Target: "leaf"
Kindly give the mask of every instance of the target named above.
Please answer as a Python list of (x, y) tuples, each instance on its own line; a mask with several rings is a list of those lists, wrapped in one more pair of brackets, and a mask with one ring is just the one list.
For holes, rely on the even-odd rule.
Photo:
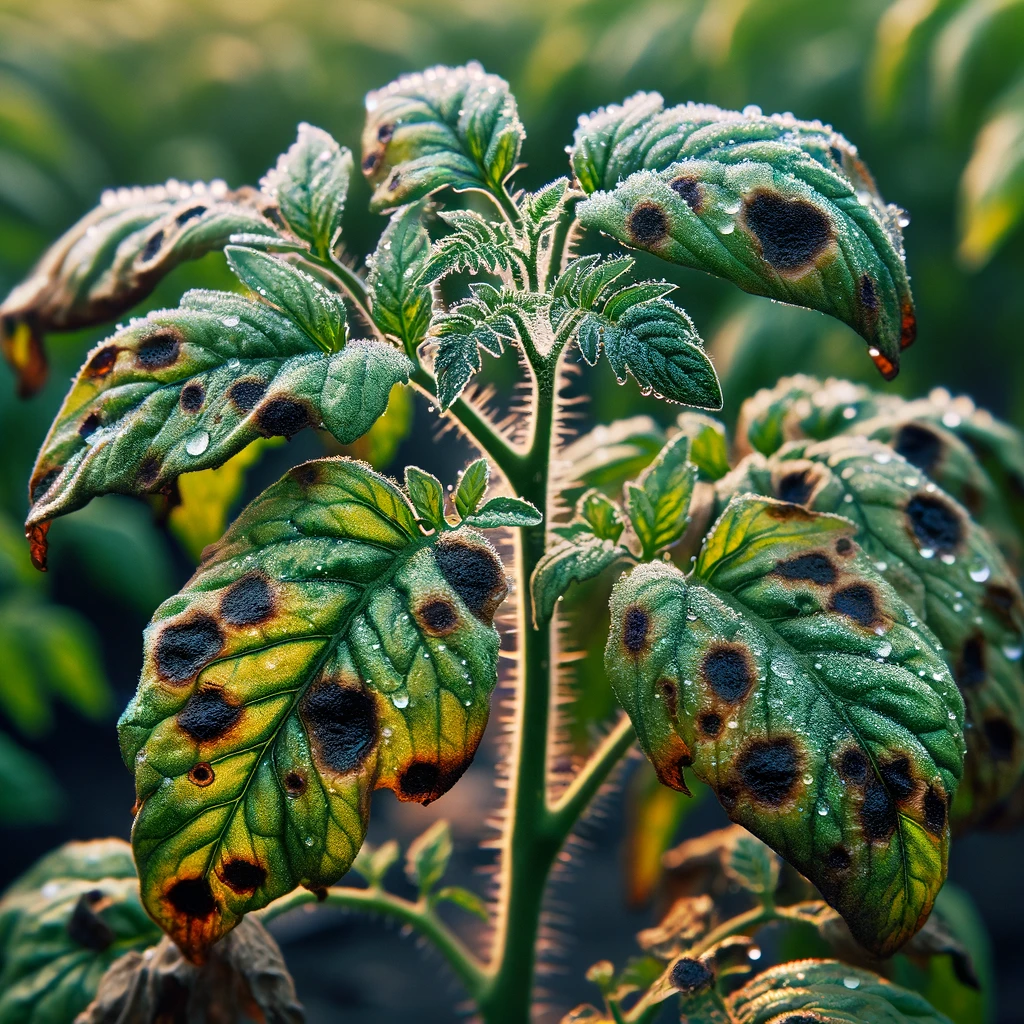
[(141, 906), (128, 844), (111, 840), (68, 844), (44, 858), (8, 890), (0, 905), (0, 1021), (69, 1022), (90, 1003), (106, 969), (127, 951), (144, 949), (161, 935)]
[(841, 517), (811, 514), (793, 505), (747, 496), (733, 499), (715, 525), (689, 578), (668, 562), (645, 563), (620, 579), (613, 592), (606, 669), (617, 698), (634, 722), (640, 742), (664, 784), (683, 790), (685, 765), (714, 789), (728, 814), (805, 874), (844, 917), (858, 940), (878, 956), (890, 955), (922, 925), (945, 876), (949, 842), (947, 807), (963, 772), (963, 705), (932, 634), (872, 568), (851, 539), (855, 527)]
[(533, 504), (523, 499), (504, 496), (499, 496), (489, 500), (475, 512), (464, 518), (467, 525), (483, 529), (504, 528), (519, 528), (539, 525), (543, 520), (543, 516)]
[(569, 187), (568, 177), (562, 176), (543, 186), (535, 192), (528, 192), (524, 194), (519, 204), (520, 211), (524, 219), (526, 229), (532, 237), (537, 238), (549, 227), (555, 223), (560, 215)]
[(267, 173), (261, 182), (262, 191), (275, 201), (286, 224), (295, 235), (308, 242), (319, 256), (327, 259), (334, 250), (341, 231), (342, 218), (353, 164), (352, 154), (346, 147), (342, 147), (326, 131), (303, 122), (299, 124), (297, 140), (278, 160), (276, 166)]
[(449, 886), (438, 891), (434, 897), (436, 901), (446, 901), (452, 903), (467, 912), (487, 923), (490, 919), (490, 913), (486, 902), (476, 893), (458, 886)]
[(297, 267), (278, 257), (247, 248), (232, 245), (225, 248), (229, 264), (243, 283), (247, 285), (253, 293), (282, 312), (289, 320), (301, 327), (320, 348), (329, 353), (336, 352), (343, 347), (348, 337), (347, 313), (340, 294), (329, 290), (301, 267)]
[[(672, 960), (690, 951), (696, 943), (712, 930), (718, 919), (713, 899), (708, 894), (692, 897), (683, 897), (675, 901), (657, 926), (642, 930), (637, 936), (638, 943), (643, 950), (663, 961)], [(661, 792), (671, 792), (659, 786)]]
[(406, 352), (412, 357), (427, 331), (431, 317), (432, 295), (424, 274), (430, 253), (430, 239), (422, 220), (423, 205), (412, 205), (396, 211), (392, 216), (372, 257), (368, 260), (369, 272), (367, 283), (371, 294), (371, 305), (374, 322), (383, 332), (400, 340)]
[(502, 221), (493, 223), (473, 211), (440, 211), (439, 217), (454, 230), (433, 244), (431, 251), (422, 271), (424, 281), (431, 283), (455, 272), (508, 274), (519, 268), (519, 261), (526, 259), (516, 246), (509, 229)]
[(678, 415), (676, 425), (684, 436), (690, 440), (688, 459), (697, 467), (700, 480), (715, 481), (730, 471), (727, 439), (723, 425), (716, 419), (699, 413), (686, 411)]
[(323, 424), (342, 444), (361, 436), (385, 410), (393, 384), (407, 381), (412, 363), (393, 347), (377, 342), (351, 342), (339, 352), (327, 357), (306, 334), (270, 307), (229, 293), (193, 291), (186, 294), (179, 309), (153, 312), (95, 348), (82, 368), (39, 454), (30, 485), (33, 502), (26, 526), (33, 535), (35, 561), (45, 560), (45, 530), (48, 520), (81, 507), (96, 495), (114, 492), (136, 494), (165, 490), (182, 473), (218, 466), (258, 437), (291, 436), (306, 426)]
[(872, 972), (830, 960), (804, 960), (782, 964), (763, 972), (728, 998), (728, 1008), (735, 1024), (760, 1024), (784, 1020), (787, 1014), (801, 1014), (826, 1024), (845, 1024), (850, 1021), (869, 1021), (888, 1024), (950, 1024), (949, 1019), (934, 1009), (920, 996), (887, 981)]
[(442, 484), (437, 478), (415, 466), (410, 465), (405, 468), (405, 484), (410, 500), (420, 517), (430, 526), (436, 529), (444, 529), (447, 524), (445, 519), (444, 508), (445, 499)]
[(739, 836), (733, 845), (724, 864), (726, 872), (736, 883), (759, 898), (772, 898), (778, 884), (780, 868), (780, 860), (765, 844), (750, 836)]
[(397, 861), (400, 855), (400, 848), (397, 840), (391, 839), (375, 848), (365, 842), (357, 854), (349, 870), (355, 871), (362, 876), (370, 887), (381, 887), (389, 870)]
[(0, 825), (6, 828), (51, 824), (58, 818), (64, 802), (60, 786), (44, 761), (20, 746), (6, 734), (0, 732)]
[(597, 426), (587, 433), (582, 435), (558, 453), (558, 460), (577, 483), (564, 489), (563, 493), (568, 501), (575, 501), (587, 488), (594, 487), (604, 491), (618, 492), (626, 480), (633, 479), (649, 464), (665, 442), (664, 431), (649, 416), (636, 416)]
[(46, 333), (96, 325), (117, 317), (150, 294), (158, 282), (180, 263), (220, 249), (237, 233), (280, 234), (268, 217), (271, 201), (250, 188), (230, 193), (222, 182), (191, 187), (173, 182), (166, 186), (104, 193), (102, 204), (71, 227), (45, 254), (29, 278), (17, 286), (0, 306), (0, 348), (19, 376), (19, 389), (24, 396), (34, 393), (47, 379), (43, 341)]
[(641, 92), (619, 106), (606, 107), (580, 122), (571, 156), (577, 179), (591, 197), (576, 208), (580, 221), (634, 247), (650, 251), (666, 260), (722, 276), (749, 292), (821, 310), (846, 322), (865, 338), (877, 367), (888, 380), (898, 373), (900, 350), (913, 341), (917, 325), (903, 255), (899, 208), (884, 203), (854, 147), (831, 128), (785, 115), (764, 116), (755, 108), (742, 114), (692, 102), (664, 110), (661, 95)]
[(373, 424), (367, 432), (350, 444), (343, 447), (343, 453), (353, 458), (369, 463), (374, 469), (381, 470), (387, 469), (397, 457), (402, 445), (410, 436), (414, 427), (415, 412), (412, 386), (404, 384), (395, 384), (392, 388), (385, 411)]
[(378, 211), (412, 202), (448, 185), (457, 189), (478, 188), (498, 192), (518, 161), (524, 131), (507, 83), (496, 75), (487, 74), (477, 62), (454, 68), (439, 66), (418, 74), (404, 76), (382, 89), (366, 95), (367, 119), (363, 134), (362, 170), (375, 188), (370, 209)]
[(406, 855), (406, 874), (412, 884), (417, 886), (421, 896), (430, 893), (445, 874), (453, 849), (450, 827), (446, 820), (441, 819), (437, 821), (411, 843)]
[(550, 620), (559, 599), (573, 582), (582, 582), (595, 577), (618, 560), (632, 557), (626, 548), (584, 533), (571, 540), (560, 540), (549, 546), (535, 567), (530, 583), (535, 625), (539, 626)]
[(648, 559), (680, 539), (687, 528), (689, 504), (697, 478), (697, 469), (688, 459), (689, 439), (681, 434), (668, 443), (639, 477), (635, 486), (627, 485), (626, 507), (633, 527), (642, 546), (643, 558)]
[(478, 459), (469, 464), (459, 477), (459, 481), (454, 494), (454, 503), (460, 518), (464, 520), (476, 511), (488, 487), (490, 470), (486, 459)]
[(146, 908), (195, 962), (247, 913), (301, 885), (314, 889), (332, 884), (348, 869), (364, 838), (372, 789), (391, 788), (400, 799), (428, 803), (449, 789), (470, 763), (486, 724), (490, 694), (496, 684), (499, 637), (490, 622), (508, 587), (500, 561), (478, 534), (463, 528), (423, 536), (408, 498), (394, 484), (357, 462), (329, 458), (299, 466), (253, 501), (212, 549), (184, 589), (159, 607), (146, 633), (144, 667), (138, 692), (118, 724), (124, 761), (134, 768), (140, 808), (132, 834)]
[(753, 459), (737, 468), (735, 481), (722, 490), (752, 490), (776, 495), (794, 488), (792, 480), (799, 478), (804, 489), (803, 502), (815, 511), (844, 513), (858, 526), (858, 541), (874, 565), (937, 636), (967, 706), (967, 761), (965, 775), (951, 813), (958, 824), (977, 821), (1010, 792), (1024, 771), (1024, 681), (1020, 661), (1024, 643), (1024, 602), (1014, 575), (987, 534), (972, 521), (967, 511), (884, 445), (858, 438), (839, 437), (826, 442), (789, 444), (758, 471)]
[(595, 489), (591, 489), (583, 494), (577, 504), (577, 515), (591, 529), (595, 536), (602, 540), (618, 541), (625, 527), (621, 511), (618, 506)]

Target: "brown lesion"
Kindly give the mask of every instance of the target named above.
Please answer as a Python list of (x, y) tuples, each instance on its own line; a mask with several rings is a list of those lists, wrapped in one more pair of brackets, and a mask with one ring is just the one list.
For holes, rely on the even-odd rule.
[(496, 553), (483, 541), (470, 540), (464, 536), (445, 534), (440, 537), (432, 550), (434, 561), (445, 580), (463, 602), (474, 617), (488, 625), (492, 623), (494, 614), (508, 592), (508, 582)]
[(227, 588), (221, 596), (219, 607), (221, 619), (227, 624), (237, 628), (253, 626), (264, 623), (274, 614), (276, 603), (275, 590), (264, 573), (254, 570), (242, 576)]
[(772, 469), (771, 480), (773, 496), (782, 501), (793, 505), (810, 507), (826, 483), (829, 477), (828, 471), (816, 463), (804, 460), (788, 460)]
[(458, 612), (453, 602), (443, 595), (430, 595), (414, 611), (417, 622), (422, 630), (429, 636), (438, 637), (446, 637), (455, 631), (460, 623)]
[(318, 463), (314, 462), (308, 462), (293, 469), (291, 473), (292, 477), (302, 486), (307, 488), (317, 485), (320, 481), (320, 467)]
[(283, 785), (288, 797), (297, 798), (303, 795), (306, 791), (308, 783), (305, 774), (295, 769), (293, 769), (285, 773), (283, 780)]
[(906, 349), (916, 340), (917, 332), (917, 327), (916, 314), (912, 303), (908, 298), (901, 303), (901, 349)]
[(93, 353), (83, 368), (82, 375), (90, 379), (99, 379), (108, 375), (113, 369), (117, 360), (119, 348), (116, 344), (110, 343), (103, 346)]
[(140, 369), (151, 372), (168, 368), (177, 362), (181, 352), (182, 338), (176, 328), (162, 327), (156, 332), (140, 341), (135, 352), (135, 362)]
[(693, 763), (694, 758), (690, 748), (683, 738), (673, 731), (660, 740), (657, 749), (652, 751), (650, 758), (660, 783), (686, 795), (691, 795), (685, 779), (685, 769)]
[(829, 605), (829, 610), (850, 620), (863, 629), (873, 629), (884, 624), (888, 621), (882, 613), (880, 601), (875, 587), (865, 582), (854, 582), (839, 588), (832, 593)]
[(799, 778), (805, 758), (795, 738), (790, 735), (780, 735), (769, 738), (750, 738), (744, 745), (737, 758), (730, 782), (738, 788), (738, 795), (746, 794), (754, 803), (779, 811), (792, 804), (800, 790)]
[(653, 201), (645, 200), (635, 205), (626, 220), (626, 229), (633, 244), (640, 246), (653, 246), (665, 239), (669, 232), (669, 219), (663, 208)]
[(669, 187), (684, 200), (694, 213), (702, 212), (704, 205), (703, 189), (697, 178), (686, 175), (681, 175), (669, 181)]
[(188, 778), (190, 782), (199, 787), (204, 788), (212, 784), (215, 780), (215, 773), (211, 765), (207, 762), (199, 762), (191, 768), (188, 774)]
[(264, 401), (255, 411), (255, 424), (258, 431), (263, 437), (280, 437), (290, 438), (316, 421), (308, 404), (304, 401), (282, 395), (278, 395)]
[(757, 668), (749, 648), (742, 644), (727, 642), (719, 642), (710, 647), (701, 661), (700, 674), (704, 683), (717, 699), (727, 705), (738, 705), (746, 699), (754, 688), (757, 677)]
[(267, 876), (266, 868), (256, 862), (242, 858), (232, 858), (222, 864), (219, 876), (226, 886), (236, 893), (244, 895), (251, 895), (265, 883)]
[(984, 592), (983, 604), (1007, 629), (1020, 632), (1024, 621), (1024, 602), (1019, 591), (1009, 585), (1001, 583), (987, 583)]
[(651, 624), (650, 615), (646, 610), (638, 605), (631, 605), (624, 610), (622, 623), (621, 642), (626, 653), (632, 658), (636, 659), (648, 652), (650, 645), (649, 637)]
[(140, 488), (144, 490), (149, 490), (155, 487), (159, 480), (162, 467), (160, 460), (156, 455), (149, 454), (145, 457), (139, 467), (137, 482)]
[(664, 677), (659, 679), (656, 685), (657, 691), (661, 696), (666, 712), (671, 719), (676, 719), (678, 714), (678, 688), (676, 682), (670, 678)]
[(762, 259), (779, 274), (786, 277), (799, 277), (811, 270), (833, 242), (834, 234), (831, 220), (825, 212), (806, 199), (784, 197), (774, 190), (761, 188), (753, 191), (744, 201), (741, 224), (753, 239)]
[(477, 742), (467, 744), (467, 752), (461, 756), (440, 754), (436, 759), (421, 756), (412, 758), (409, 763), (402, 767), (392, 788), (399, 800), (406, 802), (416, 802), (426, 806), (447, 792), (461, 778), (472, 762), (475, 754)]

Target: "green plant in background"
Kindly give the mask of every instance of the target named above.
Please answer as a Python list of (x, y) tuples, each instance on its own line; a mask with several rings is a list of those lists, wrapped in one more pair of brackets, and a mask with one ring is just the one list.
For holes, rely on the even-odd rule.
[[(482, 451), (451, 486), (411, 465), (401, 486), (350, 456), (298, 464), (245, 508), (147, 628), (142, 680), (119, 725), (122, 754), (135, 775), (137, 799), (132, 845), (142, 904), (167, 935), (156, 948), (109, 963), (95, 954), (149, 945), (149, 923), (123, 936), (97, 913), (115, 898), (98, 885), (62, 926), (86, 964), (60, 1011), (45, 1008), (47, 956), (14, 967), (40, 1019), (152, 1018), (170, 981), (194, 1014), (289, 1019), (299, 1011), (273, 942), (256, 924), (310, 900), (390, 915), (419, 932), (443, 954), (486, 1022), (529, 1019), (541, 912), (550, 870), (582, 815), (637, 739), (664, 787), (686, 793), (692, 777), (712, 791), (738, 827), (705, 842), (756, 905), (731, 918), (707, 895), (676, 906), (626, 974), (595, 966), (606, 1009), (578, 1008), (568, 1019), (652, 1020), (670, 997), (689, 1021), (947, 1019), (962, 1003), (935, 1007), (883, 975), (938, 993), (931, 958), (952, 953), (970, 983), (969, 959), (932, 910), (945, 879), (951, 833), (1011, 811), (1022, 768), (1024, 601), (1016, 584), (1022, 438), (966, 401), (939, 394), (917, 403), (847, 384), (794, 377), (743, 405), (731, 453), (721, 423), (687, 411), (666, 434), (645, 418), (626, 419), (567, 443), (566, 365), (602, 363), (658, 399), (713, 411), (723, 404), (717, 375), (689, 316), (668, 298), (675, 286), (639, 276), (633, 256), (578, 253), (587, 227), (670, 262), (709, 271), (753, 293), (830, 312), (857, 330), (884, 377), (894, 376), (915, 331), (898, 208), (886, 204), (853, 146), (822, 123), (638, 96), (582, 118), (570, 150), (571, 174), (531, 192), (512, 185), (526, 135), (507, 83), (474, 64), (403, 77), (367, 97), (361, 166), (374, 189), (371, 209), (392, 214), (363, 275), (340, 256), (352, 155), (309, 124), (255, 190), (200, 185), (114, 192), (63, 237), (0, 309), (6, 339), (38, 355), (48, 331), (106, 321), (128, 311), (178, 263), (221, 248), (245, 291), (190, 290), (177, 306), (133, 319), (90, 351), (43, 445), (32, 474), (27, 532), (35, 565), (46, 568), (50, 522), (103, 494), (160, 495), (266, 441), (312, 428), (352, 445), (379, 424), (397, 387), (414, 385)], [(399, 846), (364, 846), (373, 789), (426, 805), (446, 794), (474, 759), (498, 679), (498, 611), (514, 582), (516, 644), (508, 793), (496, 903), (442, 882), (453, 844), (440, 821), (408, 848), (407, 872), (419, 895), (407, 901), (383, 887)], [(622, 715), (569, 778), (555, 774), (559, 603), (605, 581), (611, 585), (604, 667)], [(757, 975), (750, 935), (769, 923), (811, 931), (840, 958), (784, 963)], [(530, 391), (525, 408), (499, 423), (472, 378), (512, 347)], [(1, 905), (30, 927), (64, 891), (29, 874)], [(492, 955), (479, 957), (437, 913), (447, 901), (492, 923)], [(483, 530), (515, 530), (512, 581)], [(367, 887), (335, 885), (351, 867)], [(925, 962), (923, 981), (904, 962)]]

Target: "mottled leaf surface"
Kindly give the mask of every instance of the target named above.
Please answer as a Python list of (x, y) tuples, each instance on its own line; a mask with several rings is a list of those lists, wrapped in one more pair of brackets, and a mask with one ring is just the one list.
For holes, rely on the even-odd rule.
[(666, 109), (658, 93), (639, 93), (622, 104), (604, 108), (581, 121), (570, 157), (579, 183), (591, 197), (576, 209), (581, 222), (672, 262), (724, 276), (746, 291), (824, 311), (848, 323), (867, 340), (873, 360), (887, 379), (898, 373), (900, 350), (914, 341), (915, 317), (904, 260), (899, 208), (884, 204), (854, 147), (829, 127), (783, 115), (764, 116), (756, 107), (739, 113), (693, 102)]
[(297, 467), (247, 507), (179, 594), (162, 604), (146, 632), (141, 686), (119, 723), (123, 758), (135, 771), (139, 809), (132, 835), (145, 905), (193, 960), (248, 913), (300, 885), (315, 889), (331, 884), (347, 871), (364, 838), (372, 789), (391, 788), (401, 799), (429, 803), (454, 784), (471, 760), (484, 728), (497, 675), (498, 636), (490, 622), (508, 587), (500, 561), (479, 535), (464, 527), (423, 535), (409, 499), (396, 486), (357, 462), (327, 459)]
[(847, 921), (858, 940), (880, 956), (892, 953), (923, 924), (945, 875), (949, 841), (947, 809), (963, 771), (963, 705), (933, 636), (856, 548), (853, 524), (836, 516), (814, 515), (791, 504), (748, 497), (735, 499), (718, 520), (689, 577), (664, 561), (641, 565), (619, 581), (613, 593), (606, 666), (615, 694), (632, 718), (640, 741), (664, 783), (682, 790), (686, 766), (714, 789), (727, 812), (811, 879)]
[(266, 304), (229, 293), (196, 291), (187, 293), (177, 309), (154, 312), (104, 341), (89, 355), (42, 446), (30, 483), (31, 507), (27, 525), (34, 534), (37, 562), (45, 556), (41, 528), (54, 517), (81, 507), (96, 495), (112, 492), (135, 494), (163, 490), (180, 474), (219, 465), (258, 437), (291, 436), (307, 426), (323, 426), (344, 444), (356, 440), (385, 410), (393, 384), (407, 380), (412, 364), (397, 349), (379, 342), (351, 342), (338, 352), (326, 355), (311, 336)]

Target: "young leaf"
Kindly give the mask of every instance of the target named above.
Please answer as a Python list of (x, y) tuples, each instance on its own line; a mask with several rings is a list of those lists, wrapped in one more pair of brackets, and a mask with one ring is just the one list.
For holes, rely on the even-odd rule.
[(602, 109), (580, 123), (571, 157), (578, 180), (591, 197), (576, 208), (581, 222), (667, 260), (724, 277), (747, 291), (820, 310), (844, 320), (867, 340), (872, 360), (888, 380), (898, 373), (900, 350), (914, 341), (916, 321), (904, 259), (899, 208), (884, 203), (854, 148), (832, 128), (782, 115), (764, 116), (756, 109), (739, 113), (691, 103), (664, 110), (660, 95), (640, 93), (620, 105)]
[(305, 427), (322, 424), (342, 443), (354, 442), (384, 412), (393, 384), (407, 381), (412, 363), (392, 346), (377, 342), (351, 342), (334, 355), (325, 355), (308, 335), (270, 307), (230, 293), (189, 292), (178, 309), (153, 312), (107, 340), (90, 354), (42, 447), (30, 483), (31, 508), (26, 525), (33, 537), (35, 561), (45, 561), (45, 525), (54, 517), (81, 507), (96, 495), (112, 492), (138, 494), (167, 489), (180, 474), (221, 464), (258, 437), (291, 436)]
[(689, 578), (668, 562), (646, 563), (620, 579), (613, 591), (606, 668), (617, 698), (633, 719), (641, 745), (666, 785), (684, 790), (683, 765), (713, 788), (730, 817), (775, 849), (811, 880), (848, 923), (857, 940), (879, 956), (890, 955), (922, 925), (944, 880), (949, 846), (947, 810), (963, 771), (963, 705), (932, 634), (870, 565), (851, 539), (855, 528), (841, 517), (809, 513), (795, 505), (747, 496), (734, 499), (717, 522)]
[(625, 527), (620, 510), (616, 504), (595, 489), (591, 489), (583, 494), (577, 504), (577, 514), (581, 520), (585, 522), (599, 539), (617, 542)]
[(445, 501), (443, 487), (437, 478), (415, 466), (410, 465), (405, 468), (405, 486), (410, 499), (419, 516), (435, 529), (444, 529), (447, 524), (445, 519), (444, 508)]
[(644, 559), (652, 558), (660, 550), (673, 544), (681, 538), (688, 524), (688, 508), (697, 477), (697, 467), (688, 461), (689, 439), (681, 433), (668, 443), (639, 477), (636, 485), (626, 485), (626, 508), (642, 548)]
[(484, 459), (478, 459), (471, 463), (460, 475), (454, 498), (454, 503), (460, 518), (464, 520), (476, 511), (488, 487), (490, 471), (488, 462)]
[(102, 204), (75, 224), (46, 252), (31, 276), (15, 288), (0, 306), (0, 348), (19, 376), (19, 391), (26, 396), (35, 392), (46, 381), (44, 334), (95, 325), (113, 319), (149, 295), (160, 280), (183, 261), (195, 259), (223, 247), (235, 233), (279, 236), (279, 229), (265, 216), (272, 204), (252, 188), (229, 192), (222, 182), (204, 186), (172, 185), (105, 193)]
[(745, 835), (737, 838), (730, 851), (724, 865), (727, 874), (742, 887), (760, 898), (771, 898), (777, 887), (780, 869), (780, 859), (765, 844), (751, 836)]
[(495, 274), (512, 272), (524, 257), (516, 246), (507, 225), (501, 222), (493, 223), (473, 211), (441, 211), (439, 215), (454, 231), (435, 242), (423, 270), (423, 281), (431, 283), (453, 273), (464, 271), (477, 275), (483, 273)]
[(497, 192), (516, 166), (524, 134), (508, 84), (498, 76), (487, 74), (477, 62), (459, 68), (437, 67), (418, 74), (404, 76), (366, 97), (367, 119), (363, 134), (362, 169), (375, 188), (370, 208), (379, 211), (415, 201), (447, 185), (457, 189), (478, 188)]
[(538, 626), (550, 620), (558, 600), (568, 589), (573, 582), (581, 582), (595, 577), (618, 560), (630, 557), (629, 550), (608, 540), (602, 540), (592, 535), (582, 533), (574, 538), (557, 541), (548, 548), (536, 566), (530, 582), (534, 619)]
[(489, 500), (476, 511), (464, 517), (465, 524), (483, 529), (490, 529), (503, 527), (514, 528), (536, 526), (542, 522), (543, 517), (539, 510), (529, 502), (523, 499), (504, 496), (499, 496)]
[(434, 889), (445, 873), (453, 850), (450, 828), (446, 820), (441, 819), (437, 821), (411, 843), (406, 855), (406, 874), (412, 884), (417, 886), (421, 896), (428, 894)]
[(613, 283), (631, 270), (635, 263), (631, 257), (623, 256), (602, 259), (597, 255), (587, 255), (576, 258), (569, 263), (553, 284), (552, 293), (556, 299), (563, 299), (571, 306), (586, 310), (594, 309)]
[(432, 294), (424, 273), (430, 252), (430, 238), (422, 221), (423, 209), (421, 205), (412, 205), (396, 211), (382, 235), (376, 251), (368, 261), (369, 268), (368, 283), (372, 299), (372, 313), (375, 323), (383, 332), (400, 340), (406, 352), (411, 356), (425, 336), (430, 321)]
[(328, 132), (305, 123), (300, 123), (297, 140), (278, 160), (276, 166), (267, 173), (261, 183), (262, 190), (275, 201), (284, 220), (295, 235), (308, 242), (320, 257), (328, 258), (337, 244), (353, 163), (352, 153), (337, 143)]
[(490, 919), (490, 914), (486, 902), (476, 893), (458, 886), (447, 886), (438, 891), (434, 897), (435, 901), (447, 901), (487, 923)]
[(329, 290), (306, 271), (276, 256), (248, 248), (230, 245), (225, 250), (229, 263), (239, 278), (253, 293), (278, 309), (294, 323), (301, 327), (320, 348), (329, 353), (335, 352), (343, 347), (348, 335), (347, 313), (341, 295)]
[(700, 480), (715, 481), (726, 475), (730, 469), (727, 440), (724, 427), (718, 420), (700, 413), (686, 411), (677, 416), (676, 425), (684, 436), (690, 440), (688, 459), (697, 467)]
[(350, 869), (361, 875), (370, 887), (382, 887), (387, 873), (400, 856), (400, 847), (396, 840), (392, 839), (375, 848), (364, 843), (355, 858)]
[(160, 606), (147, 630), (141, 687), (119, 722), (122, 754), (135, 773), (139, 810), (132, 833), (145, 907), (194, 961), (243, 917), (300, 884), (314, 889), (334, 883), (348, 869), (364, 838), (372, 789), (391, 788), (401, 799), (429, 803), (453, 785), (471, 761), (486, 724), (490, 694), (496, 683), (499, 639), (491, 620), (508, 587), (501, 564), (481, 536), (465, 528), (423, 536), (408, 498), (392, 483), (359, 463), (329, 458), (297, 467), (251, 503), (206, 557), (183, 591)]

